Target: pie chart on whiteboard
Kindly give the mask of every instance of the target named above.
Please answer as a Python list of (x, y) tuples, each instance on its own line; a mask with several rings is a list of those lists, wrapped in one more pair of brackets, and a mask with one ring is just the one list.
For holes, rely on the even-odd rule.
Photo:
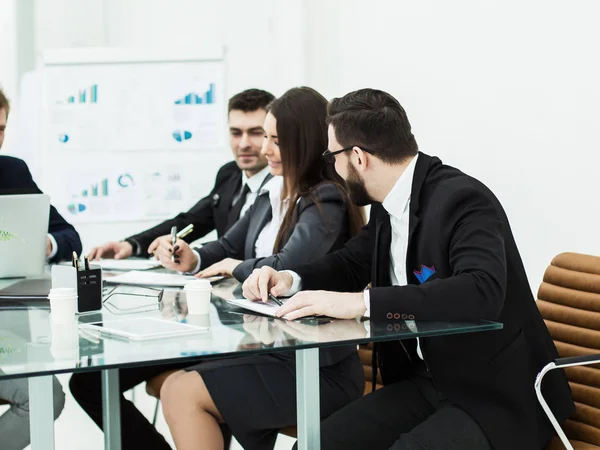
[(186, 141), (192, 138), (192, 134), (190, 131), (184, 130), (174, 130), (172, 134), (173, 137), (176, 141), (181, 142)]

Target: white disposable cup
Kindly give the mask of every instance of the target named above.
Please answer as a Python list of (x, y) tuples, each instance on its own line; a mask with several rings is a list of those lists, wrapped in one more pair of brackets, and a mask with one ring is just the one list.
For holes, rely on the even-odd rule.
[(51, 314), (51, 320), (56, 323), (71, 323), (74, 319), (77, 312), (77, 296), (75, 288), (52, 288), (48, 296), (50, 302)]
[(78, 322), (77, 319), (73, 316), (71, 321), (63, 323), (57, 322), (54, 321), (51, 312), (51, 345), (50, 350), (55, 359), (78, 359), (79, 347)]
[(196, 326), (201, 328), (210, 329), (210, 316), (207, 314), (188, 314), (186, 318), (189, 325)]
[(188, 314), (199, 315), (204, 315), (209, 314), (209, 309), (211, 297), (212, 287), (208, 280), (198, 279), (200, 280), (195, 280), (188, 283), (184, 286), (184, 291), (186, 295), (186, 301), (188, 310)]

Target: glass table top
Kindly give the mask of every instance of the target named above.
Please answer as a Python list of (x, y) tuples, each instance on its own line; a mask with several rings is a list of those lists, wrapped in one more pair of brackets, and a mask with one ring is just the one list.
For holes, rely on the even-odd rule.
[[(102, 311), (80, 316), (70, 325), (56, 325), (51, 321), (49, 309), (43, 307), (43, 301), (36, 307), (11, 306), (0, 300), (0, 378), (11, 378), (169, 363), (179, 363), (189, 360), (191, 366), (200, 359), (297, 350), (301, 349), (435, 336), (487, 331), (502, 328), (502, 324), (486, 321), (462, 322), (412, 322), (376, 323), (367, 321), (327, 319), (311, 319), (289, 321), (256, 315), (225, 302), (224, 298), (242, 297), (240, 285), (233, 280), (227, 280), (214, 286), (209, 316), (188, 315), (184, 295), (178, 289), (165, 289), (159, 304), (156, 289), (143, 287), (119, 286), (105, 302)], [(197, 334), (183, 337), (146, 341), (128, 341), (112, 338), (100, 338), (79, 332), (79, 324), (133, 317), (150, 317), (182, 322), (209, 328)]]

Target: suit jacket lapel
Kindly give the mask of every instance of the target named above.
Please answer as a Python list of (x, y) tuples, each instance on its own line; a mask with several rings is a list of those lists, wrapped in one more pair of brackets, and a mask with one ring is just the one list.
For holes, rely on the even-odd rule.
[(390, 258), (391, 236), (391, 228), (389, 216), (382, 206), (377, 213), (376, 223), (375, 250), (375, 259), (373, 279), (376, 286), (391, 286), (390, 271)]
[(245, 255), (246, 259), (255, 258), (255, 244), (261, 231), (272, 218), (272, 212), (268, 193), (263, 194), (258, 196), (252, 207), (250, 223), (248, 229), (245, 250)]
[(242, 183), (242, 176), (238, 174), (237, 177), (237, 182), (232, 182), (225, 185), (220, 198), (218, 208), (222, 211), (227, 212), (227, 227), (230, 228), (240, 217), (230, 217), (229, 212), (231, 211), (233, 198), (236, 193), (240, 191)]
[(407, 280), (409, 284), (414, 281), (412, 274), (414, 269), (417, 268), (418, 261), (416, 261), (416, 252), (413, 246), (413, 241), (420, 222), (419, 214), (420, 200), (420, 195), (424, 185), (432, 163), (434, 159), (427, 155), (420, 152), (416, 165), (411, 190), (411, 196), (409, 216), (409, 230), (406, 267)]

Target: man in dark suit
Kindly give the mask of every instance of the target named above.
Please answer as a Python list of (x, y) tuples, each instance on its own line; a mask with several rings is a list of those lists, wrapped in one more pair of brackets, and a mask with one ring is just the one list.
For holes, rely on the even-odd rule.
[[(492, 320), (504, 323), (503, 330), (470, 335), (447, 336), (381, 343), (374, 349), (385, 387), (347, 406), (324, 421), (322, 428), (322, 449), (450, 449), (543, 450), (554, 432), (536, 400), (533, 387), (536, 374), (558, 354), (537, 308), (504, 210), (492, 192), (479, 181), (419, 151), (404, 110), (394, 97), (382, 91), (364, 89), (333, 100), (329, 110), (329, 150), (324, 154), (347, 181), (355, 202), (372, 204), (370, 222), (345, 248), (309, 265), (294, 268), (294, 272), (279, 272), (263, 267), (246, 281), (243, 294), (252, 300), (265, 299), (269, 290), (275, 295), (290, 295), (303, 288), (276, 313), (291, 319), (316, 313), (341, 318), (370, 317), (371, 321), (393, 327), (396, 323), (416, 326), (412, 321)], [(555, 372), (552, 379), (546, 379), (543, 387), (558, 420), (564, 420), (575, 410), (564, 374)]]
[(231, 149), (235, 160), (226, 164), (219, 169), (213, 190), (189, 210), (152, 228), (118, 242), (110, 242), (92, 249), (89, 255), (90, 259), (111, 258), (121, 259), (133, 256), (147, 256), (151, 253), (157, 238), (169, 234), (174, 225), (180, 230), (190, 224), (194, 224), (194, 231), (183, 239), (189, 243), (215, 230), (220, 238), (251, 205), (269, 173), (266, 160), (260, 151), (264, 137), (263, 127), (267, 106), (275, 97), (268, 92), (257, 89), (249, 89), (235, 95), (228, 102), (228, 120)]
[[(52, 263), (70, 259), (74, 251), (80, 254), (82, 247), (81, 241), (77, 232), (58, 212), (52, 205), (50, 212), (46, 252), (47, 260)], [(23, 194), (31, 194), (42, 193), (32, 178), (31, 174), (25, 162), (17, 158), (6, 156), (0, 156), (0, 195)], [(10, 108), (10, 104), (4, 93), (0, 89), (0, 150), (3, 143)]]

